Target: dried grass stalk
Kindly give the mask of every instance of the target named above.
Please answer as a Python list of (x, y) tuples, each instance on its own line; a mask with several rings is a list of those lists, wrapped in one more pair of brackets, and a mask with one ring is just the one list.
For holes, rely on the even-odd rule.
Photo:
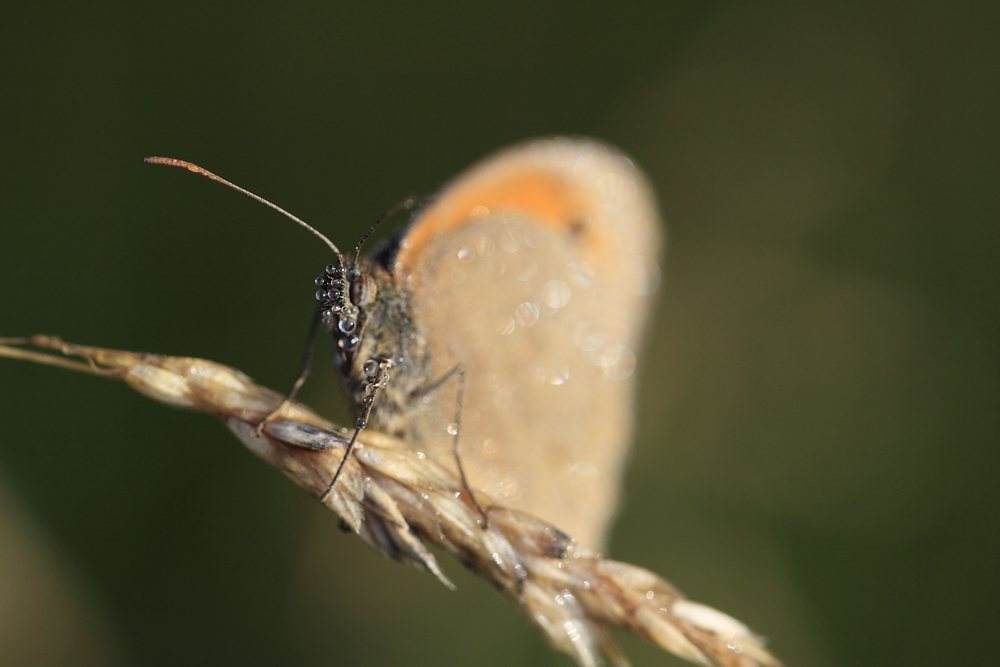
[[(780, 666), (780, 662), (763, 647), (761, 639), (738, 621), (714, 609), (685, 599), (671, 584), (648, 570), (608, 559), (580, 547), (573, 539), (538, 518), (479, 499), (488, 515), (488, 528), (451, 470), (397, 438), (365, 430), (333, 493), (324, 502), (372, 548), (395, 560), (427, 570), (453, 589), (425, 542), (436, 543), (503, 592), (550, 643), (586, 667), (600, 664), (602, 653), (616, 665), (630, 664), (608, 632), (609, 627), (622, 628), (692, 662), (730, 667)], [(240, 371), (206, 360), (133, 353), (67, 344), (54, 337), (39, 336), (28, 339), (0, 339), (0, 356), (24, 359), (121, 379), (145, 396), (169, 405), (218, 415), (247, 447), (318, 499), (323, 494), (342, 458), (350, 432), (323, 419), (301, 404), (291, 404), (258, 436), (255, 425), (282, 401), (281, 394), (258, 385)]]

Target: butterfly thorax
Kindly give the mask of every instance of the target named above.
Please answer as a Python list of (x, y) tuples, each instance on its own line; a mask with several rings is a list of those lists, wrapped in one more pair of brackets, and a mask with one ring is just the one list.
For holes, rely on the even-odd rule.
[(329, 265), (316, 282), (319, 289), (316, 294), (323, 324), (330, 334), (333, 360), (342, 374), (349, 399), (360, 409), (373, 392), (371, 378), (376, 374), (390, 377), (379, 389), (370, 418), (371, 424), (391, 433), (402, 433), (405, 429), (405, 415), (415, 395), (430, 382), (425, 342), (415, 328), (409, 313), (408, 293), (396, 285), (392, 274), (379, 263), (368, 258), (362, 258), (357, 265), (345, 268)]

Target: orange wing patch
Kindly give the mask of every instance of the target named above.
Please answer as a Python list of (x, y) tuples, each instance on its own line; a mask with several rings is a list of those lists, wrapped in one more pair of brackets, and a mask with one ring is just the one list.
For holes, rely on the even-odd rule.
[[(395, 272), (398, 277), (407, 277), (424, 247), (433, 239), (473, 219), (507, 211), (522, 215), (546, 226), (565, 228), (584, 222), (595, 207), (593, 197), (558, 174), (544, 170), (517, 170), (501, 179), (472, 179), (443, 194), (439, 203), (430, 209), (406, 234), (396, 257)], [(590, 246), (596, 245), (596, 239), (588, 238), (587, 225), (581, 225), (583, 244)]]

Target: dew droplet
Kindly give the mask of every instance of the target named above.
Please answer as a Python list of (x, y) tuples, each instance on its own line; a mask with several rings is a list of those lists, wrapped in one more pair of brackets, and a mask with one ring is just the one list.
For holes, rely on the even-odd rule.
[(526, 282), (534, 278), (538, 270), (538, 265), (533, 261), (528, 261), (518, 267), (515, 274), (518, 279), (523, 282)]
[(492, 402), (499, 409), (507, 409), (512, 405), (513, 397), (510, 391), (501, 388), (494, 391)]
[(495, 455), (497, 451), (497, 445), (496, 441), (490, 438), (484, 440), (480, 449), (481, 455), (485, 457), (491, 457)]
[(560, 386), (566, 383), (570, 375), (569, 370), (565, 368), (561, 368), (549, 373), (545, 380), (551, 385), (556, 386)]
[(452, 422), (447, 425), (446, 430), (448, 434), (454, 436), (459, 433), (459, 426), (456, 422)]
[(634, 198), (636, 191), (635, 181), (626, 174), (610, 173), (601, 177), (598, 181), (597, 186), (611, 206), (617, 207)]
[(542, 385), (546, 379), (546, 375), (543, 369), (533, 364), (529, 364), (526, 368), (526, 375), (527, 381), (533, 385), (538, 386)]
[(535, 304), (528, 302), (523, 302), (515, 309), (514, 316), (515, 321), (520, 325), (526, 327), (534, 325), (538, 320), (540, 316), (540, 310)]
[(589, 333), (590, 325), (588, 321), (579, 321), (574, 328), (573, 335), (574, 343), (579, 347), (581, 347), (583, 341)]
[[(581, 350), (592, 353), (598, 353), (611, 343), (610, 337), (602, 333), (590, 333), (577, 343)], [(593, 360), (596, 358), (592, 356), (592, 363), (600, 363)]]
[(589, 357), (592, 364), (606, 368), (616, 363), (620, 358), (624, 347), (611, 339), (610, 337), (604, 336), (606, 342), (598, 348), (590, 353)]
[(496, 331), (501, 335), (508, 335), (514, 332), (515, 328), (515, 322), (513, 318), (509, 316), (502, 316), (496, 326)]
[(606, 377), (614, 379), (623, 379), (629, 377), (634, 370), (636, 363), (636, 359), (634, 354), (628, 347), (621, 347), (618, 357), (613, 363), (604, 366), (603, 370)]
[(593, 284), (594, 276), (594, 271), (587, 263), (581, 260), (577, 260), (569, 263), (564, 272), (566, 280), (572, 287), (580, 289), (587, 289)]
[(488, 257), (492, 255), (495, 250), (495, 243), (491, 238), (483, 236), (479, 239), (476, 245), (476, 249), (481, 257)]
[(553, 279), (546, 283), (542, 290), (542, 297), (544, 304), (551, 308), (557, 309), (566, 305), (570, 299), (571, 291), (568, 285), (561, 280)]
[(661, 276), (658, 264), (652, 260), (637, 260), (632, 268), (633, 274), (633, 283), (632, 290), (635, 294), (642, 295), (648, 295), (655, 292), (660, 282)]
[(516, 477), (511, 474), (507, 474), (504, 478), (486, 486), (483, 490), (487, 495), (513, 502), (519, 500), (523, 494), (520, 483)]
[(458, 258), (462, 261), (467, 262), (471, 261), (475, 259), (475, 252), (472, 248), (464, 247), (459, 250), (457, 254)]
[(490, 209), (482, 205), (478, 205), (470, 211), (469, 217), (475, 220), (487, 217), (491, 214)]
[(547, 244), (549, 237), (548, 233), (544, 230), (531, 227), (526, 227), (522, 233), (522, 238), (525, 244), (530, 247), (536, 249), (544, 248)]
[(568, 475), (570, 483), (575, 486), (591, 482), (597, 477), (598, 471), (597, 467), (592, 463), (584, 461), (575, 463), (569, 470)]
[(507, 229), (499, 236), (499, 246), (504, 252), (511, 253), (516, 253), (520, 246), (520, 240), (517, 233), (513, 230)]

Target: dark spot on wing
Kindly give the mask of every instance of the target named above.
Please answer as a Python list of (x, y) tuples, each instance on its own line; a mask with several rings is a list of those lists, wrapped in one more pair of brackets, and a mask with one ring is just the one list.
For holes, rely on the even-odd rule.
[(367, 255), (370, 259), (388, 271), (390, 271), (401, 243), (405, 230), (393, 234), (390, 239), (381, 241), (376, 244)]

